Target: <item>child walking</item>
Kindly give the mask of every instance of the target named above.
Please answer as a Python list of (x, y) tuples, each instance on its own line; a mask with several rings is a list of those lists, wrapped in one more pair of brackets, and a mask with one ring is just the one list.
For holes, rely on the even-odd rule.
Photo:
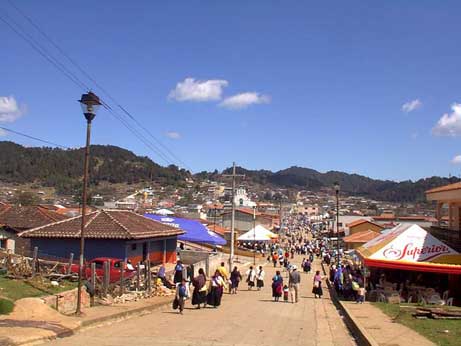
[(284, 285), (283, 288), (283, 296), (284, 302), (288, 302), (289, 296), (289, 287), (286, 285)]

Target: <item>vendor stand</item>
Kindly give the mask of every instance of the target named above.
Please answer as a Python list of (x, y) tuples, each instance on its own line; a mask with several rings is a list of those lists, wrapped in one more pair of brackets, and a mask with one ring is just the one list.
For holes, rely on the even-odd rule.
[[(459, 298), (458, 292), (461, 285), (460, 279), (461, 275), (461, 255), (418, 225), (414, 224), (401, 224), (361, 246), (357, 249), (357, 253), (365, 266), (371, 269), (387, 269), (394, 270), (391, 274), (399, 277), (399, 282), (390, 282), (381, 274), (375, 282), (374, 290), (378, 298), (399, 296), (407, 301), (430, 302), (444, 304), (451, 297)], [(405, 289), (405, 296), (401, 295)]]

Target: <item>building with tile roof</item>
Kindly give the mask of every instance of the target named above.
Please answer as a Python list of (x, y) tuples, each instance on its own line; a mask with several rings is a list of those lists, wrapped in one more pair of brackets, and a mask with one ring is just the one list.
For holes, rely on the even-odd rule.
[[(84, 231), (85, 241), (85, 259), (89, 260), (99, 257), (110, 257), (129, 260), (134, 264), (147, 259), (155, 263), (165, 262), (172, 263), (176, 261), (176, 250), (177, 236), (184, 233), (182, 230), (161, 223), (127, 210), (98, 210), (87, 214)], [(21, 238), (30, 239), (32, 248), (37, 246), (40, 251), (49, 255), (62, 258), (68, 258), (71, 253), (78, 254), (80, 250), (81, 222), (81, 215), (75, 217), (31, 229), (20, 233)]]
[(67, 216), (59, 214), (46, 208), (39, 206), (23, 206), (5, 205), (0, 207), (0, 225), (3, 225), (0, 229), (0, 247), (11, 251), (14, 253), (25, 255), (30, 255), (31, 248), (29, 239), (23, 239), (18, 237), (18, 233), (33, 228), (46, 225), (58, 221), (69, 218)]
[(348, 250), (357, 248), (364, 244), (380, 235), (380, 233), (372, 230), (363, 230), (343, 238), (343, 242), (345, 243), (346, 247)]

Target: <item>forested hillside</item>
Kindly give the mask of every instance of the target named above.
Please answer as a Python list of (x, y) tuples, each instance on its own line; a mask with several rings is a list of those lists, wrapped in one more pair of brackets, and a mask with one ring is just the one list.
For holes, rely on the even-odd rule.
[[(339, 182), (342, 191), (352, 195), (356, 195), (365, 196), (376, 200), (398, 202), (407, 202), (424, 201), (425, 197), (424, 192), (431, 188), (460, 181), (460, 179), (453, 177), (449, 178), (439, 177), (432, 177), (418, 180), (414, 182), (409, 180), (400, 182), (372, 179), (364, 176), (335, 171), (330, 171), (325, 173), (321, 173), (313, 169), (298, 167), (292, 167), (274, 173), (266, 170), (249, 170), (238, 167), (237, 172), (246, 176), (248, 181), (253, 181), (265, 185), (270, 185), (278, 187), (292, 188), (299, 189), (318, 190), (322, 188), (332, 188), (335, 182)], [(231, 173), (231, 168), (227, 168), (223, 173), (227, 174)]]
[[(55, 148), (24, 147), (12, 142), (0, 142), (0, 181), (15, 183), (29, 183), (33, 182), (48, 186), (55, 187), (57, 192), (62, 194), (73, 193), (78, 186), (82, 176), (84, 152), (83, 148), (66, 150)], [(179, 169), (175, 166), (162, 167), (146, 157), (140, 157), (129, 151), (115, 146), (91, 145), (90, 174), (90, 184), (97, 184), (102, 181), (113, 183), (136, 183), (144, 181), (155, 181), (167, 185), (177, 185), (183, 183), (186, 177), (190, 176), (189, 172)]]

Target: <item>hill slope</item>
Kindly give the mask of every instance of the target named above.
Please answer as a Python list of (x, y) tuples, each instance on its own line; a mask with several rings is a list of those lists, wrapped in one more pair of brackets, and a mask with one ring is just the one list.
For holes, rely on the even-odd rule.
[[(397, 182), (393, 181), (372, 179), (364, 176), (335, 171), (330, 171), (325, 173), (321, 173), (312, 169), (293, 166), (287, 169), (274, 172), (258, 170), (249, 170), (239, 167), (237, 169), (238, 174), (245, 174), (247, 180), (276, 187), (316, 190), (332, 187), (335, 182), (339, 182), (341, 186), (341, 190), (349, 194), (364, 196), (377, 200), (399, 202), (409, 202), (424, 201), (425, 197), (424, 192), (431, 188), (460, 181), (460, 179), (453, 177), (449, 178), (437, 177), (432, 177), (418, 180), (414, 182), (410, 181)], [(231, 174), (231, 167), (223, 171), (224, 174)]]
[[(0, 142), (0, 181), (19, 183), (37, 182), (47, 186), (54, 186), (58, 193), (73, 193), (82, 176), (84, 152), (83, 148), (65, 150), (56, 148), (38, 147), (27, 148), (12, 142)], [(175, 166), (162, 167), (146, 157), (140, 157), (129, 151), (115, 146), (91, 145), (90, 180), (93, 184), (105, 181), (112, 183), (134, 183), (153, 180), (165, 184), (177, 184), (191, 175), (184, 170), (180, 170)]]

